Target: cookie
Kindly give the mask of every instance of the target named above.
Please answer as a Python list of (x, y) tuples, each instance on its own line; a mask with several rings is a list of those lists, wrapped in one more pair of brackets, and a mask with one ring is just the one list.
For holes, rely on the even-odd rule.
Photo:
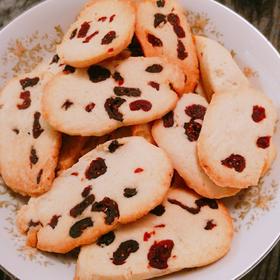
[(17, 77), (10, 81), (1, 92), (0, 101), (0, 127), (1, 131), (0, 138), (0, 164), (1, 174), (6, 184), (14, 191), (24, 195), (39, 195), (49, 190), (53, 181), (59, 153), (61, 140), (61, 135), (49, 126), (42, 115), (41, 102), (43, 88), (51, 76), (47, 73), (35, 72), (31, 73)]
[(201, 128), (203, 125), (203, 119), (207, 109), (208, 105), (207, 101), (199, 95), (190, 93), (191, 94), (184, 94), (179, 100), (175, 109), (164, 117), (163, 120), (157, 121), (152, 128), (152, 134), (158, 146), (166, 152), (176, 170), (185, 181), (187, 185), (201, 195), (210, 198), (220, 198), (234, 195), (240, 191), (239, 189), (229, 188), (222, 188), (213, 183), (200, 167), (197, 156), (197, 142)]
[(163, 1), (151, 0), (146, 0), (144, 1), (137, 1), (136, 5), (137, 9), (136, 26), (136, 34), (140, 42), (146, 57), (147, 56), (161, 56), (180, 66), (183, 70), (185, 74), (185, 88), (179, 93), (192, 92), (198, 83), (199, 78), (198, 61), (195, 46), (192, 35), (191, 30), (186, 18), (185, 12), (176, 0)]
[(152, 123), (146, 123), (148, 124), (136, 125), (131, 127), (131, 132), (133, 136), (140, 136), (144, 137), (147, 141), (153, 144), (155, 144), (155, 142), (153, 138), (151, 130), (152, 128)]
[(134, 33), (135, 25), (135, 11), (134, 7), (129, 1), (123, 0), (100, 0), (98, 1), (93, 1), (86, 6), (81, 12), (77, 19), (70, 27), (66, 33), (61, 44), (57, 48), (57, 52), (63, 63), (68, 64), (74, 67), (89, 67), (90, 65), (98, 63), (108, 58), (116, 56), (130, 44)]
[(270, 99), (262, 93), (256, 90), (248, 88), (249, 89), (241, 89), (223, 94), (214, 94), (204, 118), (204, 124), (202, 128), (198, 142), (198, 155), (200, 164), (208, 176), (218, 185), (224, 187), (246, 188), (253, 185), (257, 185), (269, 159), (269, 148), (272, 143), (272, 139), (277, 118), (276, 110)]
[(229, 251), (233, 235), (233, 227), (231, 219), (225, 207), (219, 202), (201, 197), (186, 189), (171, 188), (164, 202), (156, 208), (145, 217), (135, 223), (123, 226), (103, 236), (94, 244), (82, 247), (81, 251), (78, 258), (75, 280), (85, 280), (98, 279), (102, 280), (111, 279), (147, 279), (169, 274), (187, 268), (193, 268), (207, 265), (216, 261), (222, 257)]
[(201, 36), (195, 36), (196, 47), (199, 60), (201, 75), (204, 87), (207, 95), (207, 99), (211, 100), (213, 94), (218, 93), (225, 92), (229, 90), (237, 90), (241, 87), (249, 87), (250, 83), (235, 61), (231, 54), (227, 49), (217, 42), (211, 39)]
[(61, 73), (55, 76), (46, 87), (43, 100), (43, 106), (44, 116), (54, 128), (69, 135), (92, 136), (101, 136), (111, 132), (119, 127), (145, 123), (161, 117), (174, 108), (177, 101), (177, 93), (173, 90), (178, 90), (184, 86), (184, 76), (179, 67), (166, 63), (162, 58), (155, 58), (131, 57), (123, 61), (116, 61), (100, 65), (94, 65), (87, 69), (75, 69), (71, 72), (67, 72)]
[(66, 253), (79, 246), (92, 243), (102, 235), (114, 229), (120, 224), (132, 222), (145, 215), (163, 200), (170, 186), (173, 169), (169, 160), (163, 151), (157, 147), (149, 143), (143, 137), (128, 137), (109, 141), (82, 157), (79, 162), (56, 178), (50, 191), (36, 199), (31, 199), (27, 206), (23, 206), (18, 215), (17, 220), (18, 227), (22, 233), (27, 234), (27, 243), (44, 251), (60, 253)]

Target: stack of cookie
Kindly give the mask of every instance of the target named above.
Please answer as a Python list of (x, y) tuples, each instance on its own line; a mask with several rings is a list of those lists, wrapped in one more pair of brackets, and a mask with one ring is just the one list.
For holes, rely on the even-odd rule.
[(14, 192), (33, 197), (18, 213), (17, 224), (20, 231), (27, 236), (27, 244), (47, 252), (66, 253), (81, 246), (75, 278), (81, 280), (104, 279), (148, 279), (183, 269), (204, 266), (216, 261), (229, 251), (233, 234), (232, 220), (227, 210), (218, 199), (235, 195), (242, 189), (255, 185), (271, 166), (277, 152), (272, 140), (277, 117), (275, 108), (266, 95), (252, 87), (227, 50), (216, 42), (205, 37), (193, 37), (184, 12), (176, 0), (89, 0), (67, 32), (50, 63), (45, 67), (14, 79), (7, 84), (0, 96), (0, 171), (5, 182)]

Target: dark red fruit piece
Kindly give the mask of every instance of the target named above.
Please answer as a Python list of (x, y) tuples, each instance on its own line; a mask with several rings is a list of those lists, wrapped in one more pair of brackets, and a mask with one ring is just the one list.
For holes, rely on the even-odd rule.
[(114, 51), (114, 48), (111, 48), (107, 51), (110, 53)]
[(266, 118), (266, 113), (265, 108), (256, 105), (254, 106), (253, 107), (252, 117), (253, 121), (257, 123), (262, 121), (262, 120)]
[(158, 224), (160, 225), (156, 225), (153, 227), (158, 228), (163, 228), (167, 225), (163, 224)]
[(169, 128), (174, 126), (174, 112), (172, 111), (168, 113), (163, 117), (163, 124), (165, 128)]
[(203, 228), (206, 230), (211, 230), (215, 227), (217, 226), (214, 222), (213, 224), (213, 220), (208, 220), (206, 226)]
[(173, 13), (169, 13), (171, 14), (168, 14), (167, 19), (169, 23), (173, 26), (175, 25), (179, 25), (180, 24), (180, 20), (179, 16)]
[(130, 254), (136, 252), (139, 248), (139, 244), (137, 241), (133, 240), (128, 240), (126, 241), (121, 243), (117, 250), (113, 253), (113, 257), (112, 260), (113, 264), (117, 265), (121, 265), (125, 263)]
[(235, 171), (240, 173), (244, 170), (246, 166), (246, 162), (244, 157), (240, 155), (236, 154), (232, 154), (227, 158), (226, 159), (221, 161), (222, 165), (223, 165), (229, 168), (234, 169), (235, 169)]
[(90, 209), (94, 212), (102, 212), (106, 215), (105, 220), (105, 224), (110, 225), (114, 222), (115, 219), (119, 217), (119, 213), (118, 204), (113, 200), (107, 197), (105, 197), (102, 201), (98, 202), (96, 202), (92, 205), (92, 209)]
[(134, 196), (137, 194), (137, 189), (135, 188), (125, 188), (123, 193), (124, 197), (129, 198), (133, 197)]
[(37, 153), (33, 146), (31, 148), (30, 155), (30, 159), (29, 157), (31, 165), (31, 166), (37, 164), (37, 163), (39, 159), (37, 155)]
[(60, 215), (54, 215), (51, 220), (48, 224), (49, 225), (53, 228), (51, 229), (55, 229), (56, 225), (57, 226), (59, 218), (62, 216)]
[(95, 107), (95, 103), (91, 102), (93, 103), (89, 103), (87, 106), (86, 104), (85, 111), (91, 113), (89, 112), (93, 112), (92, 111)]
[(88, 68), (87, 72), (90, 80), (91, 81), (94, 83), (98, 83), (106, 80), (111, 77), (111, 72), (106, 68), (99, 65), (92, 65), (92, 66)]
[(168, 23), (167, 22), (166, 17), (165, 15), (160, 13), (156, 13), (154, 16), (154, 27), (156, 28), (161, 24), (163, 23), (164, 24)]
[(115, 95), (120, 96), (137, 97), (141, 96), (141, 90), (138, 88), (119, 87), (114, 87), (114, 91)]
[(40, 135), (44, 132), (44, 128), (43, 130), (40, 124), (40, 120), (41, 114), (40, 112), (36, 112), (34, 113), (33, 130), (33, 138), (36, 139), (40, 137)]
[(31, 104), (30, 91), (25, 91), (20, 93), (20, 99), (23, 99), (22, 104), (17, 104), (17, 108), (20, 110), (24, 110), (30, 107)]
[(158, 73), (162, 72), (163, 68), (160, 64), (154, 64), (150, 66), (148, 67), (147, 67), (145, 71), (151, 73)]
[(72, 172), (71, 175), (74, 176), (78, 176), (80, 174), (77, 172)]
[(103, 45), (107, 45), (111, 43), (116, 37), (116, 33), (115, 31), (111, 31), (109, 32), (105, 35), (101, 41), (102, 46)]
[(97, 158), (97, 159), (92, 161), (87, 169), (85, 173), (85, 176), (88, 180), (95, 179), (102, 175), (106, 173), (107, 169), (107, 167), (104, 159), (102, 158)]
[(147, 112), (151, 110), (152, 106), (151, 102), (150, 102), (146, 100), (137, 100), (135, 101), (130, 103), (129, 106), (131, 111), (137, 111), (141, 110), (145, 112)]
[(189, 141), (192, 142), (197, 141), (199, 137), (201, 130), (202, 127), (200, 123), (197, 122), (192, 119), (191, 118), (190, 122), (184, 124), (185, 133), (187, 136)]
[(41, 178), (43, 173), (43, 169), (39, 169), (41, 170), (38, 172), (36, 180), (36, 181), (38, 185), (41, 181)]
[(92, 227), (94, 224), (91, 218), (90, 217), (86, 217), (88, 218), (85, 218), (76, 222), (76, 223), (72, 225), (69, 231), (69, 233), (70, 237), (75, 238), (76, 238), (80, 237), (83, 233), (83, 231), (87, 229), (88, 227)]
[(141, 168), (136, 168), (134, 171), (134, 173), (137, 173), (135, 174), (143, 172), (145, 170)]
[(132, 41), (128, 47), (129, 51), (131, 52), (131, 56), (133, 57), (144, 56), (144, 54), (140, 43), (136, 36), (134, 34)]
[(154, 208), (154, 209), (150, 211), (150, 215), (151, 214), (158, 216), (162, 216), (165, 212), (165, 207), (162, 205), (158, 205), (158, 206)]
[(27, 78), (20, 80), (20, 84), (21, 84), (23, 90), (24, 90), (28, 87), (32, 87), (38, 84), (39, 80), (40, 80), (39, 77), (34, 77), (36, 78)]
[(202, 207), (207, 206), (212, 209), (218, 209), (219, 206), (216, 200), (207, 198), (201, 198), (197, 200), (196, 199), (195, 203), (197, 206), (201, 208)]
[(160, 39), (153, 35), (149, 33), (147, 36), (148, 42), (154, 47), (162, 47), (163, 45), (162, 41)]
[(177, 57), (181, 60), (183, 60), (188, 57), (188, 53), (187, 53), (184, 45), (181, 40), (178, 40), (177, 45)]
[(98, 20), (99, 23), (101, 20), (101, 22), (105, 22), (107, 18), (106, 16), (102, 16), (104, 17), (100, 17)]
[(173, 13), (170, 13), (167, 17), (168, 22), (173, 26), (173, 29), (176, 34), (178, 38), (184, 38), (185, 36), (185, 32), (181, 25), (180, 24), (180, 20), (179, 16)]
[(58, 55), (56, 55), (58, 54), (54, 55), (50, 64), (50, 65), (56, 63), (58, 63), (59, 59), (60, 59)]
[(112, 76), (115, 81), (118, 82), (119, 86), (123, 85), (124, 81), (124, 79), (119, 72), (116, 71), (113, 75), (114, 76)]
[(90, 185), (86, 187), (85, 187), (81, 195), (83, 196), (81, 197), (85, 197), (84, 198), (88, 196), (90, 193), (92, 189), (92, 186)]
[(123, 121), (123, 115), (120, 111), (119, 113), (119, 108), (122, 104), (126, 102), (126, 100), (119, 97), (114, 98), (112, 97), (107, 99), (104, 105), (106, 111), (110, 119), (114, 119), (121, 122)]
[(63, 104), (63, 105), (60, 107), (66, 111), (71, 107), (74, 103), (67, 99)]
[(152, 81), (151, 81), (147, 84), (150, 86), (158, 91), (159, 91), (160, 87), (160, 84), (156, 82)]
[(92, 39), (94, 37), (99, 34), (99, 31), (96, 31), (91, 34), (92, 35), (87, 36), (83, 42), (84, 43), (89, 43)]
[(157, 2), (156, 3), (159, 8), (161, 8), (165, 6), (165, 0), (157, 0)]
[(70, 211), (70, 216), (71, 216), (75, 218), (81, 215), (85, 210), (88, 207), (94, 202), (95, 198), (96, 197), (92, 194), (87, 197), (80, 203), (73, 207)]
[(28, 228), (32, 227), (43, 226), (41, 222), (40, 221), (36, 222), (33, 222), (31, 219), (28, 224)]
[(114, 19), (116, 15), (114, 14), (109, 18), (109, 22), (112, 22)]
[(270, 145), (270, 141), (271, 137), (270, 136), (266, 136), (264, 137), (259, 137), (256, 144), (257, 144), (258, 147), (264, 149), (268, 148)]
[(198, 104), (192, 104), (194, 105), (187, 106), (185, 109), (185, 113), (194, 120), (197, 119), (203, 120), (206, 112), (206, 107), (203, 106)]
[(14, 133), (18, 135), (19, 133), (19, 129), (16, 129), (16, 128), (11, 131), (16, 132)]
[(116, 150), (122, 146), (124, 145), (122, 144), (120, 144), (117, 140), (113, 140), (108, 147), (108, 149), (110, 153), (114, 153)]
[(174, 242), (171, 240), (161, 240), (163, 241), (156, 242), (152, 245), (150, 249), (147, 257), (149, 261), (149, 265), (154, 268), (159, 269), (166, 269), (168, 266), (167, 262), (171, 255), (174, 246)]
[(98, 239), (96, 243), (97, 243), (98, 246), (103, 247), (108, 246), (114, 242), (115, 238), (115, 233), (112, 231), (102, 236)]
[(90, 23), (88, 22), (84, 22), (81, 26), (79, 30), (77, 38), (84, 38), (86, 37), (88, 32), (90, 28)]
[(69, 65), (66, 65), (63, 70), (63, 73), (66, 74), (70, 74), (75, 72), (76, 70), (76, 68)]
[(73, 30), (70, 36), (70, 38), (71, 40), (76, 37), (76, 36), (78, 29), (77, 28)]
[(151, 236), (155, 234), (155, 231), (151, 231), (153, 232), (145, 232), (143, 237), (143, 241), (147, 242), (151, 237)]

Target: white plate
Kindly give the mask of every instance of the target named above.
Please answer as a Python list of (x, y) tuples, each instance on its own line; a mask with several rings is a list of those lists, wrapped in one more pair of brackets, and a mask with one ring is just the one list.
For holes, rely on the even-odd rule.
[[(259, 186), (242, 193), (242, 197), (226, 200), (235, 219), (236, 232), (230, 252), (225, 258), (214, 264), (205, 268), (185, 271), (165, 277), (164, 279), (200, 279), (233, 279), (241, 277), (268, 252), (277, 241), (280, 231), (280, 194), (277, 190), (277, 186), (280, 179), (280, 157), (278, 157), (270, 173)], [(238, 62), (242, 68), (246, 66), (246, 73), (250, 74), (254, 85), (263, 89), (274, 101), (279, 111), (280, 101), (280, 85), (279, 81), (280, 65), (280, 58), (278, 53), (266, 39), (254, 28), (238, 15), (214, 1), (208, 0), (180, 0), (187, 10), (191, 11), (189, 17), (196, 30), (205, 33), (209, 36), (219, 40), (236, 53)], [(21, 71), (30, 70), (33, 66), (31, 61), (38, 60), (43, 56), (51, 57), (50, 53), (54, 48), (54, 42), (59, 40), (59, 28), (54, 33), (54, 27), (59, 25), (64, 29), (73, 21), (79, 9), (86, 0), (48, 0), (28, 11), (19, 17), (0, 32), (0, 60), (1, 64), (0, 77), (0, 82), (2, 86), (6, 79)], [(11, 273), (22, 280), (39, 279), (73, 279), (75, 265), (72, 259), (68, 257), (59, 257), (48, 254), (43, 254), (24, 246), (24, 238), (19, 235), (14, 225), (16, 210), (21, 202), (19, 198), (7, 191), (4, 186), (0, 186), (0, 264)], [(280, 135), (278, 130), (275, 141), (280, 152)]]

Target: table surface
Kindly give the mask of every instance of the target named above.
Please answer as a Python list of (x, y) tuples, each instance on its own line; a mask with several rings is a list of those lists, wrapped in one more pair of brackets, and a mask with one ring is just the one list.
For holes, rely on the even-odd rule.
[[(280, 0), (218, 0), (222, 3), (236, 11), (252, 23), (269, 39), (276, 48), (280, 51)], [(280, 280), (280, 242), (265, 259), (253, 270), (241, 280)], [(0, 28), (5, 25), (14, 18), (21, 13), (32, 6), (42, 1), (43, 0), (0, 0)], [(11, 279), (0, 271), (0, 279), (6, 280)]]

